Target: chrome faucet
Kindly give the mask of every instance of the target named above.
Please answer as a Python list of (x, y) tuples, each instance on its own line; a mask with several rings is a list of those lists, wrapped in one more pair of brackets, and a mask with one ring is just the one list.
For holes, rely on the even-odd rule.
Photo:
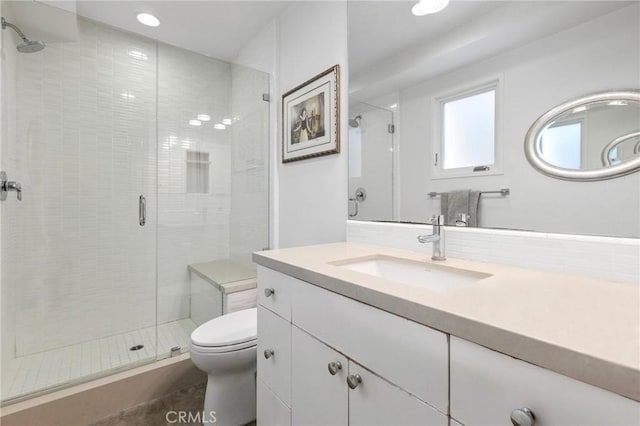
[(417, 238), (420, 243), (424, 243), (433, 242), (433, 253), (431, 259), (435, 261), (442, 261), (446, 260), (445, 251), (444, 230), (441, 228), (444, 224), (444, 215), (439, 215), (435, 216), (431, 219), (433, 226), (433, 233), (428, 235), (419, 235)]

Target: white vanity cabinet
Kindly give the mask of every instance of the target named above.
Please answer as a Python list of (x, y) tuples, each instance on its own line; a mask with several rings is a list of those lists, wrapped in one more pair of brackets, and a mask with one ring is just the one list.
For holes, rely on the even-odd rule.
[(447, 417), (416, 397), (392, 384), (319, 341), (294, 325), (292, 331), (292, 425), (317, 426), (412, 426), (420, 424), (438, 426), (448, 426)]
[(570, 378), (444, 333), (306, 282), (260, 266), (258, 270), (259, 307), (258, 318), (258, 426), (290, 425), (295, 426), (414, 426), (482, 426), (511, 425), (512, 415), (520, 417), (513, 424), (543, 426), (640, 426), (640, 403), (611, 392)]
[(467, 341), (452, 336), (450, 344), (451, 370), (451, 417), (465, 426), (480, 426), (511, 425), (511, 412), (519, 410), (515, 415), (519, 415), (523, 426), (528, 424), (527, 408), (533, 417), (535, 426), (634, 426), (640, 424), (640, 404), (630, 399), (494, 351)]
[[(429, 328), (265, 268), (260, 267), (258, 271), (259, 291), (269, 290), (270, 297), (259, 300), (258, 317), (258, 383), (263, 386), (258, 398), (258, 422), (259, 426), (271, 426), (275, 416), (271, 411), (259, 409), (266, 400), (280, 402), (290, 410), (291, 425), (310, 426), (384, 425), (411, 426), (418, 424), (448, 426), (448, 344), (446, 335)], [(283, 336), (285, 319), (272, 310), (274, 306), (282, 313), (290, 312), (289, 341)], [(277, 302), (273, 296), (285, 293), (290, 304), (290, 311)], [(282, 353), (288, 343), (290, 350), (289, 358)], [(290, 371), (282, 371), (289, 362)], [(290, 388), (285, 386), (289, 377)]]

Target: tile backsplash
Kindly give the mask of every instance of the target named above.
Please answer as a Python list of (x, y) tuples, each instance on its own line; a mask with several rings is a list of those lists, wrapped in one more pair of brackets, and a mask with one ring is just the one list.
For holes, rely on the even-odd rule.
[[(449, 257), (504, 264), (521, 267), (568, 274), (583, 275), (620, 282), (640, 284), (640, 239), (622, 238), (490, 229), (446, 227), (445, 232), (446, 255)], [(431, 244), (419, 244), (416, 239), (417, 234), (431, 233), (432, 225), (347, 221), (347, 241), (380, 245), (423, 252), (431, 253)]]

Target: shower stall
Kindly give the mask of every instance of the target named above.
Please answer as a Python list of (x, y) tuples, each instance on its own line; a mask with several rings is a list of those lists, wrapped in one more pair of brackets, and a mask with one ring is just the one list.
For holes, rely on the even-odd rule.
[(225, 282), (242, 280), (244, 293), (234, 299), (235, 310), (255, 303), (255, 273), (250, 253), (268, 247), (268, 137), (269, 133), (268, 74), (198, 54), (79, 18), (77, 42), (51, 43), (36, 53), (21, 53), (15, 48), (23, 42), (16, 32), (3, 31), (1, 169), (21, 187), (21, 201), (12, 190), (1, 204), (1, 400), (7, 403), (188, 351), (189, 335), (197, 325), (226, 311)]

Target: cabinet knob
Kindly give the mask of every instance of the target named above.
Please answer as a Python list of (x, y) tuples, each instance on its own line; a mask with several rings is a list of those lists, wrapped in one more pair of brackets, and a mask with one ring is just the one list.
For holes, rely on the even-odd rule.
[(347, 378), (347, 382), (348, 386), (352, 389), (356, 389), (362, 381), (362, 377), (358, 374), (354, 374), (356, 375), (349, 375)]
[(517, 409), (513, 410), (510, 415), (511, 421), (514, 426), (533, 426), (535, 423), (535, 416), (533, 412), (527, 407)]
[(264, 291), (265, 296), (268, 297), (272, 296), (275, 293), (275, 289), (271, 288), (265, 288)]
[(329, 372), (332, 376), (337, 374), (339, 370), (343, 369), (342, 368), (342, 365), (340, 361), (334, 361), (336, 362), (332, 362), (328, 363), (328, 370)]
[(263, 353), (265, 359), (268, 359), (274, 356), (274, 350), (272, 349), (265, 349)]

